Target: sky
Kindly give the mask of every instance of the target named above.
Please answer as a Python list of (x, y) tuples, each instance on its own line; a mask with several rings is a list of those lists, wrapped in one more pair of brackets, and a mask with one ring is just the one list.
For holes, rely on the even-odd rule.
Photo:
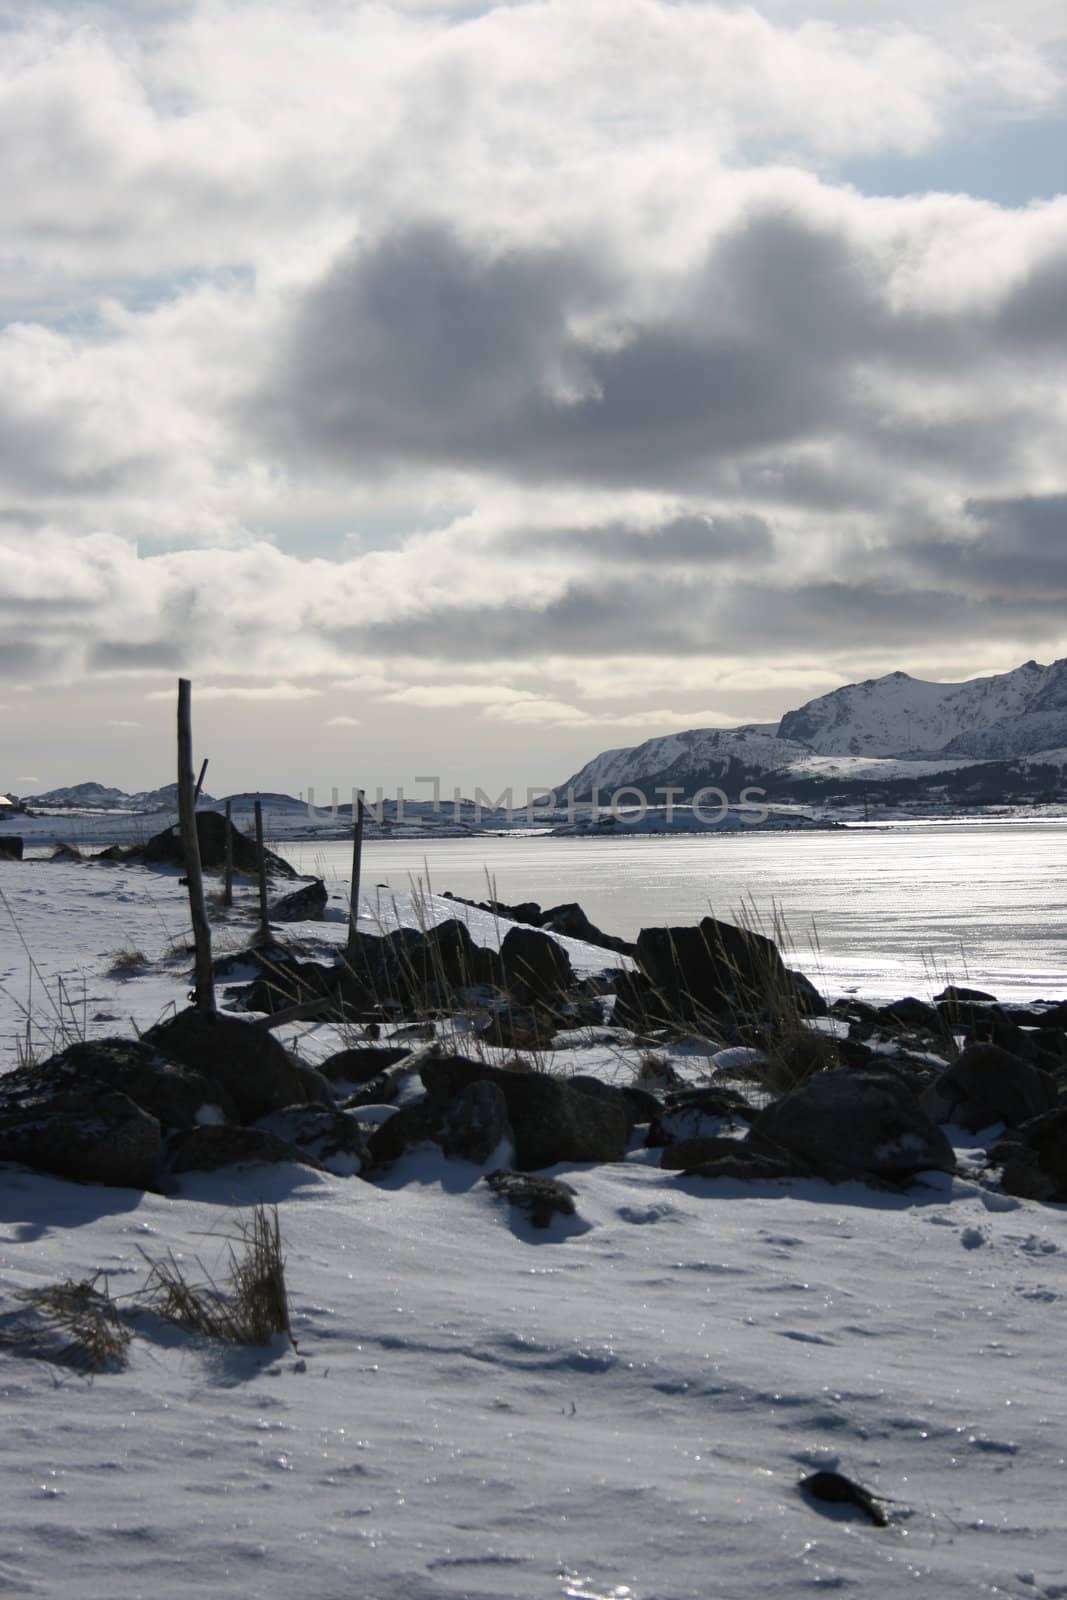
[(0, 0), (0, 135), (5, 167), (0, 273), (0, 788), (20, 793), (91, 779), (137, 790), (172, 778), (175, 678), (192, 677), (197, 754), (211, 757), (209, 790), (395, 787), (429, 774), (466, 789), (558, 783), (599, 750), (690, 727), (765, 722), (838, 685), (896, 670), (952, 681), (1067, 654), (1067, 7), (1044, 0), (767, 0), (755, 7), (698, 0), (157, 0), (29, 5)]

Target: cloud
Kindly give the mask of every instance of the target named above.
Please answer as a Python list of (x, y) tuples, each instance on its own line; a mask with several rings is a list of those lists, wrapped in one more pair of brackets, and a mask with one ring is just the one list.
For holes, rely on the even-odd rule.
[(326, 719), (324, 726), (329, 727), (349, 728), (361, 726), (360, 719), (345, 715), (339, 715)]
[[(316, 688), (281, 682), (257, 685), (193, 685), (193, 702), (209, 702), (225, 700), (234, 700), (254, 702), (297, 702), (316, 697), (321, 692)], [(173, 697), (173, 690), (149, 691), (144, 698), (151, 701), (169, 700)]]
[[(232, 0), (138, 8), (101, 1), (90, 8), (1, 6), (0, 135), (10, 156), (0, 299), (0, 672), (26, 679), (145, 686), (188, 672), (196, 699), (300, 706), (331, 691), (351, 688), (363, 723), (439, 710), (441, 727), (582, 730), (591, 718), (721, 720), (845, 681), (858, 661), (880, 670), (925, 658), (1067, 648), (1061, 530), (1067, 490), (1062, 454), (1067, 197), (1012, 210), (970, 194), (921, 193), (923, 153), (1021, 118), (1050, 128), (1063, 103), (1067, 21), (1039, 0), (945, 4), (768, 0), (759, 9), (655, 0), (546, 0), (539, 4), (238, 5)], [(834, 181), (834, 172), (882, 155), (916, 162), (917, 193), (891, 200)]]
[(105, 720), (105, 726), (116, 729), (134, 729), (139, 728), (143, 725), (137, 720), (109, 718)]

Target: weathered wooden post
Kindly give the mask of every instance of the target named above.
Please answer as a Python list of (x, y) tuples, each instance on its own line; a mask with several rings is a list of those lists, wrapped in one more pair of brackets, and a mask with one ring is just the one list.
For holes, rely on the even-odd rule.
[(350, 960), (354, 958), (357, 943), (364, 816), (363, 790), (359, 789), (356, 793), (351, 880), (350, 889), (350, 911), (346, 955)]
[(262, 807), (258, 798), (254, 803), (255, 829), (257, 850), (259, 899), (259, 931), (258, 940), (262, 946), (270, 943), (270, 932), (267, 905), (267, 873), (263, 832)]
[(208, 765), (209, 758), (205, 757), (202, 762), (195, 786), (194, 795), (194, 804), (199, 801), (204, 779)]
[(228, 799), (225, 803), (225, 822), (226, 826), (224, 883), (223, 902), (225, 907), (230, 908), (233, 903), (233, 840), (232, 817), (232, 801)]
[(192, 752), (191, 701), (191, 684), (189, 680), (179, 679), (177, 712), (179, 824), (185, 863), (195, 955), (195, 1004), (201, 1010), (212, 1014), (215, 1010), (215, 1002), (211, 953), (210, 929), (205, 906), (201, 860), (196, 823)]

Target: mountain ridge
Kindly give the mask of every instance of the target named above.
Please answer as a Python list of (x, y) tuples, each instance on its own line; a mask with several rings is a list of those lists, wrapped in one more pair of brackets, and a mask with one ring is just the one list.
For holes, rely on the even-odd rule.
[(731, 729), (699, 728), (651, 738), (636, 746), (608, 749), (590, 760), (555, 791), (587, 800), (594, 789), (607, 794), (627, 785), (644, 790), (651, 800), (654, 789), (681, 783), (690, 793), (698, 786), (719, 785), (734, 795), (743, 786), (773, 777), (779, 794), (790, 779), (829, 782), (831, 773), (820, 770), (820, 758), (833, 757), (833, 777), (848, 783), (848, 762), (857, 762), (856, 781), (906, 781), (912, 776), (926, 780), (973, 765), (1039, 763), (1044, 754), (1052, 766), (1062, 766), (1062, 750), (1067, 744), (1067, 658), (1044, 666), (1033, 659), (1008, 672), (952, 683), (930, 682), (899, 671), (833, 690), (785, 713), (771, 734), (764, 725), (750, 724)]

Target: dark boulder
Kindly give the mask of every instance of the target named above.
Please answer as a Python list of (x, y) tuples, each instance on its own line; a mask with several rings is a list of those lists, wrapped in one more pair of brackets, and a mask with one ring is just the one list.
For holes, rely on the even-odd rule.
[[(812, 1176), (810, 1168), (800, 1159), (783, 1155), (771, 1155), (735, 1140), (732, 1149), (722, 1148), (686, 1167), (681, 1175), (691, 1178), (743, 1181), (776, 1180)], [(714, 1141), (718, 1145), (726, 1146), (731, 1141)]]
[(54, 1063), (21, 1067), (0, 1079), (0, 1161), (19, 1162), (37, 1171), (79, 1181), (140, 1189), (157, 1188), (163, 1163), (163, 1142), (159, 1121), (123, 1093), (114, 1091), (99, 1080), (82, 1076)]
[(810, 1170), (835, 1175), (869, 1176), (901, 1182), (924, 1170), (955, 1171), (954, 1153), (945, 1136), (922, 1109), (914, 1093), (898, 1078), (888, 1074), (843, 1070), (815, 1075), (757, 1114), (750, 1135), (751, 1147), (773, 1157), (799, 1161)]
[(699, 1024), (710, 1016), (761, 1017), (807, 1010), (807, 991), (795, 983), (772, 940), (751, 930), (707, 916), (698, 926), (646, 928), (640, 931), (635, 952), (641, 969), (675, 1018)]
[(125, 1095), (158, 1121), (163, 1133), (195, 1127), (201, 1120), (238, 1121), (238, 1110), (231, 1096), (218, 1080), (190, 1066), (173, 1061), (143, 1039), (107, 1038), (75, 1043), (43, 1064), (43, 1070), (74, 1085), (94, 1082)]
[(429, 1059), (418, 1068), (432, 1103), (457, 1100), (467, 1085), (484, 1079), (497, 1085), (504, 1097), (515, 1143), (515, 1167), (525, 1170), (535, 1170), (562, 1162), (618, 1162), (625, 1158), (631, 1126), (628, 1111), (622, 1105), (573, 1087), (567, 1082), (539, 1072), (515, 1072), (457, 1058)]
[(540, 925), (544, 931), (568, 937), (621, 954), (634, 955), (635, 944), (605, 933), (590, 921), (580, 904), (575, 902), (562, 904), (549, 909), (542, 914)]
[(192, 1068), (228, 1092), (242, 1121), (250, 1124), (271, 1111), (306, 1102), (307, 1094), (299, 1072), (285, 1049), (266, 1028), (219, 1013), (204, 1013), (191, 1007), (147, 1031), (143, 1041), (159, 1050), (163, 1055)]
[(1002, 1187), (1010, 1194), (1047, 1202), (1067, 1203), (1067, 1105), (1060, 1105), (1020, 1126), (990, 1152), (992, 1160), (1003, 1165)]
[(947, 1004), (966, 1002), (990, 1002), (995, 1003), (997, 997), (987, 992), (974, 988), (949, 984), (935, 998), (935, 1002), (943, 1002)]
[[(441, 1104), (425, 1099), (401, 1107), (367, 1133), (368, 1170), (375, 1171), (388, 1167), (408, 1152), (426, 1144), (435, 1144), (440, 1148), (447, 1108)], [(352, 1101), (347, 1101), (346, 1106), (351, 1107)]]
[(498, 1169), (486, 1175), (485, 1180), (494, 1193), (522, 1211), (532, 1226), (541, 1229), (549, 1227), (555, 1216), (571, 1216), (575, 1214), (575, 1191), (572, 1186), (558, 1179), (532, 1176), (528, 1173)]
[(272, 945), (260, 951), (241, 953), (258, 967), (258, 975), (244, 994), (244, 1006), (249, 1010), (271, 1014), (314, 999), (339, 996), (343, 973), (339, 966), (310, 959), (302, 959), (282, 946)]
[(367, 1149), (363, 1130), (356, 1119), (342, 1110), (319, 1105), (296, 1105), (271, 1113), (257, 1122), (255, 1126), (300, 1151), (303, 1159), (310, 1157), (314, 1164), (338, 1176), (351, 1176), (359, 1173), (367, 1161)]
[(505, 987), (518, 1002), (529, 1004), (537, 1002), (551, 1004), (573, 987), (575, 976), (567, 953), (553, 936), (530, 928), (516, 926), (509, 929), (502, 942), (500, 951)]
[(21, 861), (23, 857), (24, 842), (22, 836), (0, 834), (0, 859), (8, 859)]
[(513, 1134), (508, 1118), (507, 1102), (498, 1086), (488, 1081), (483, 1080), (468, 1084), (444, 1112), (440, 1136), (441, 1148), (447, 1156), (480, 1164), (488, 1161), (506, 1140), (513, 1144)]
[(174, 1136), (168, 1144), (168, 1164), (170, 1171), (177, 1174), (199, 1171), (210, 1171), (241, 1164), (271, 1164), (290, 1162), (306, 1165), (321, 1170), (321, 1164), (308, 1152), (262, 1128), (246, 1126), (203, 1126)]
[(740, 1093), (725, 1087), (697, 1087), (669, 1093), (657, 1117), (650, 1127), (647, 1143), (651, 1147), (668, 1146), (680, 1141), (701, 1140), (718, 1136), (725, 1128), (751, 1124), (756, 1113)]
[(411, 1053), (407, 1047), (367, 1046), (355, 1046), (337, 1052), (318, 1064), (317, 1071), (332, 1083), (360, 1085), (376, 1079), (391, 1066), (405, 1059)]
[[(220, 813), (203, 809), (195, 814), (201, 866), (206, 869), (220, 869), (225, 867), (227, 835), (231, 838), (234, 868), (240, 873), (255, 874), (259, 872), (259, 854), (255, 841), (240, 832)], [(184, 852), (179, 829), (176, 824), (149, 839), (143, 846), (135, 846), (123, 852), (124, 859), (159, 865), (185, 866)], [(281, 857), (265, 848), (264, 857), (268, 874), (294, 880), (298, 875), (293, 867)]]
[(880, 1007), (877, 1013), (879, 1021), (893, 1027), (924, 1030), (930, 1032), (940, 1033), (944, 1031), (944, 1021), (937, 1008), (912, 996), (908, 996)]
[(273, 922), (287, 923), (322, 920), (328, 905), (328, 895), (324, 881), (316, 878), (306, 885), (293, 891), (273, 903), (268, 909), (268, 919)]
[(1035, 1066), (993, 1044), (982, 1043), (971, 1045), (922, 1092), (921, 1105), (936, 1123), (955, 1122), (972, 1132), (999, 1122), (1015, 1126), (1054, 1108), (1057, 1096), (1055, 1079)]

